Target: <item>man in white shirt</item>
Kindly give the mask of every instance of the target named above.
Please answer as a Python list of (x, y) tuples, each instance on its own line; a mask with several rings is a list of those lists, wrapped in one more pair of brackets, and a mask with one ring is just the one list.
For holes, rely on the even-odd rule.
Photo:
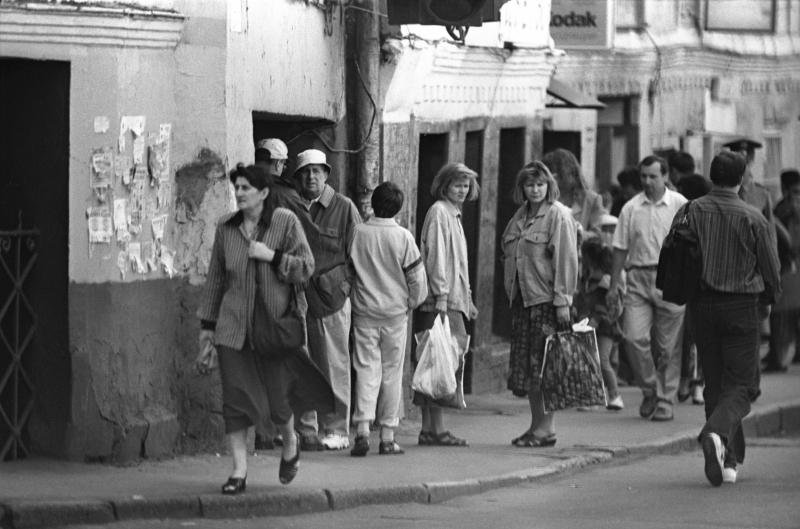
[(640, 161), (639, 168), (643, 191), (636, 195), (623, 206), (613, 238), (614, 262), (611, 287), (608, 294), (612, 302), (620, 292), (622, 269), (627, 270), (627, 288), (624, 300), (623, 325), (626, 351), (644, 397), (639, 411), (643, 418), (658, 421), (673, 420), (673, 408), (679, 383), (684, 307), (663, 300), (662, 293), (655, 285), (658, 260), (663, 242), (671, 226), (675, 214), (687, 200), (680, 194), (667, 188), (668, 166), (663, 158), (651, 155)]

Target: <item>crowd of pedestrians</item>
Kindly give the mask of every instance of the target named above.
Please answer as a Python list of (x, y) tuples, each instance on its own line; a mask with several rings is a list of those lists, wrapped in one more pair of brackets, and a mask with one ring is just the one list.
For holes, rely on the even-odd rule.
[[(770, 351), (762, 371), (783, 371), (793, 357), (800, 328), (800, 173), (792, 169), (781, 174), (783, 198), (773, 209), (768, 192), (752, 180), (753, 150), (761, 146), (750, 140), (737, 140), (712, 160), (709, 179), (696, 173), (692, 156), (683, 152), (646, 156), (636, 167), (623, 170), (611, 192), (603, 196), (588, 188), (575, 155), (559, 148), (519, 169), (512, 195), (518, 207), (501, 236), (505, 293), (512, 312), (508, 388), (515, 396), (528, 398), (531, 415), (529, 428), (510, 442), (516, 447), (546, 447), (556, 445), (554, 413), (545, 409), (540, 377), (546, 338), (585, 318), (595, 330), (607, 410), (618, 411), (625, 406), (618, 389), (624, 383), (636, 384), (643, 392), (638, 414), (645, 420), (671, 421), (676, 402), (688, 399), (705, 406), (707, 421), (699, 437), (706, 458), (705, 471), (710, 483), (734, 482), (745, 453), (741, 422), (757, 395), (760, 372), (759, 342), (765, 325), (770, 329)], [(270, 138), (257, 142), (254, 166), (239, 166), (230, 173), (239, 210), (222, 218), (218, 224), (203, 302), (198, 312), (202, 322), (197, 367), (205, 373), (219, 365), (223, 392), (223, 416), (234, 468), (221, 492), (235, 495), (245, 490), (247, 468), (246, 431), (255, 426), (257, 449), (282, 448), (279, 479), (287, 485), (297, 475), (301, 451), (349, 449), (358, 458), (370, 453), (370, 427), (379, 427), (378, 455), (404, 454), (394, 435), (402, 412), (402, 383), (409, 324), (415, 334), (431, 328), (440, 317), (462, 349), (468, 348), (467, 322), (478, 317), (469, 279), (469, 256), (461, 220), (462, 206), (480, 195), (476, 172), (461, 163), (447, 163), (436, 174), (430, 192), (436, 200), (425, 215), (418, 241), (394, 220), (406, 197), (392, 181), (380, 184), (371, 195), (372, 217), (363, 220), (354, 203), (327, 184), (332, 170), (323, 152), (311, 148), (298, 154), (292, 178), (284, 174), (289, 151), (281, 140)], [(655, 282), (663, 240), (679, 217), (687, 217), (696, 231), (703, 258), (703, 272), (697, 296), (685, 306), (666, 301)], [(440, 401), (416, 391), (412, 397), (421, 414), (420, 445), (463, 447), (469, 443), (446, 428)]]

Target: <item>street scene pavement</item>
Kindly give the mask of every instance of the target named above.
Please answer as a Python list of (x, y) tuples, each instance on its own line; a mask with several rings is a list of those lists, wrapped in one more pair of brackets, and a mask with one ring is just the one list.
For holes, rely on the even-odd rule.
[[(0, 482), (0, 503), (6, 511), (6, 527), (29, 527), (77, 523), (110, 523), (118, 520), (193, 519), (197, 518), (232, 519), (346, 509), (366, 504), (437, 503), (459, 496), (476, 494), (503, 487), (527, 484), (587, 467), (628, 461), (645, 456), (689, 450), (678, 474), (672, 475), (670, 464), (649, 476), (651, 485), (661, 483), (669, 476), (670, 487), (685, 487), (684, 493), (710, 489), (702, 471), (702, 457), (694, 440), (703, 422), (703, 407), (686, 403), (676, 406), (675, 421), (660, 423), (640, 419), (637, 412), (640, 396), (638, 388), (625, 387), (621, 390), (627, 406), (623, 411), (559, 412), (556, 418), (558, 441), (554, 448), (515, 448), (509, 442), (528, 426), (528, 403), (509, 394), (468, 396), (468, 409), (448, 414), (447, 421), (452, 431), (469, 439), (469, 448), (416, 447), (417, 422), (405, 419), (397, 439), (407, 452), (400, 456), (378, 456), (376, 447), (364, 458), (350, 458), (349, 451), (302, 453), (299, 476), (290, 486), (281, 486), (277, 479), (279, 451), (260, 452), (250, 460), (247, 493), (227, 498), (218, 491), (230, 470), (230, 459), (224, 454), (183, 457), (128, 466), (85, 464), (35, 458), (5, 464)], [(793, 366), (788, 373), (763, 376), (762, 393), (746, 422), (746, 436), (767, 435), (800, 428), (800, 369)], [(746, 464), (742, 479), (763, 481), (770, 473), (759, 475), (756, 465)], [(772, 448), (765, 446), (748, 454), (754, 460)], [(373, 432), (372, 445), (377, 447), (377, 436)], [(613, 470), (625, 474), (627, 466)], [(440, 527), (462, 526), (455, 522)], [(648, 481), (646, 472), (639, 479)]]
[[(380, 525), (400, 529), (423, 527), (434, 529), (458, 528), (465, 529), (501, 528), (508, 529), (570, 529), (576, 527), (590, 527), (594, 529), (638, 528), (657, 529), (711, 529), (722, 527), (737, 529), (792, 529), (797, 527), (800, 511), (797, 501), (800, 477), (795, 465), (787, 464), (800, 458), (800, 438), (758, 438), (748, 445), (748, 463), (742, 467), (736, 485), (713, 489), (697, 477), (704, 460), (698, 450), (634, 460), (623, 465), (594, 467), (578, 474), (572, 474), (537, 483), (528, 483), (471, 496), (460, 497), (438, 504), (373, 505), (337, 512), (281, 517), (223, 520), (179, 520), (122, 522), (105, 526), (114, 529), (220, 528), (225, 529), (340, 527), (352, 529), (368, 529)], [(75, 525), (71, 529), (96, 527)]]

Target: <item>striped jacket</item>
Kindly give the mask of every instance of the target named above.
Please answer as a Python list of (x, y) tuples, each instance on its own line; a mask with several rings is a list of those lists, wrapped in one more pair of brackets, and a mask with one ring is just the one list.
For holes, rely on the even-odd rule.
[(197, 315), (202, 321), (203, 328), (216, 329), (214, 343), (240, 350), (244, 345), (246, 337), (251, 335), (253, 313), (256, 291), (256, 271), (263, 286), (261, 293), (267, 310), (277, 317), (285, 314), (292, 290), (296, 291), (301, 313), (305, 314), (306, 299), (302, 290), (295, 287), (309, 279), (314, 269), (314, 259), (299, 220), (291, 211), (280, 207), (275, 209), (265, 233), (259, 240), (275, 251), (275, 257), (271, 263), (248, 258), (249, 240), (243, 228), (243, 213), (237, 212), (222, 217), (217, 226), (204, 293)]

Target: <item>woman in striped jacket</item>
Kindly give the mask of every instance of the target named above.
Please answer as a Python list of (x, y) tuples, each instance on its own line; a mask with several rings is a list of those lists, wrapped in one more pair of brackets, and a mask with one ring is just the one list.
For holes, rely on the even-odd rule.
[(240, 165), (229, 174), (234, 185), (238, 211), (222, 217), (217, 226), (204, 295), (198, 313), (201, 320), (200, 349), (197, 364), (199, 370), (206, 374), (218, 361), (222, 380), (223, 419), (233, 461), (233, 472), (222, 488), (223, 494), (237, 494), (245, 490), (247, 469), (246, 434), (249, 427), (260, 422), (268, 410), (284, 441), (279, 471), (280, 482), (287, 484), (295, 477), (298, 468), (299, 450), (294, 428), (294, 413), (314, 409), (333, 409), (333, 396), (329, 386), (310, 360), (303, 344), (288, 354), (262, 350), (253, 336), (263, 321), (254, 321), (254, 314), (268, 314), (267, 320), (276, 321), (296, 310), (304, 338), (305, 298), (300, 286), (310, 278), (314, 268), (314, 260), (299, 220), (291, 211), (276, 206), (269, 201), (269, 176), (260, 167)]

